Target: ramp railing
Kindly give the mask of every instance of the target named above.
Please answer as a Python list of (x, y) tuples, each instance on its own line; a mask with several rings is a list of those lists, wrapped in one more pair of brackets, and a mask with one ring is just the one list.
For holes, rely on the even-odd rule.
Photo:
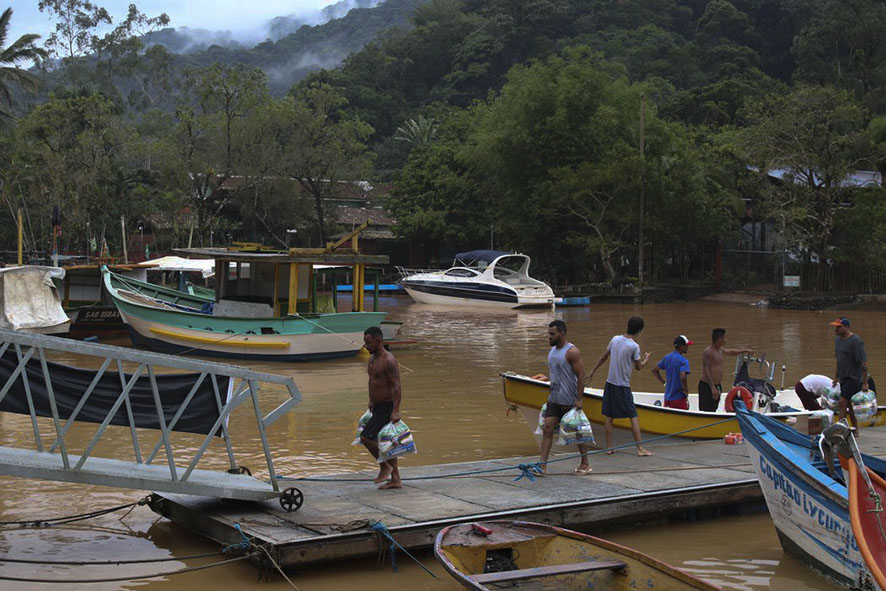
[[(292, 378), (224, 364), (29, 333), (0, 330), (0, 411), (29, 415), (34, 448), (0, 447), (0, 474), (122, 487), (250, 500), (272, 498), (280, 494), (267, 434), (268, 427), (301, 401), (301, 396)], [(253, 479), (238, 466), (228, 418), (240, 406), (253, 415), (268, 472), (268, 480)], [(128, 427), (133, 452), (132, 461), (99, 457), (94, 452), (111, 425)], [(226, 472), (197, 468), (215, 438), (223, 440), (230, 469)], [(99, 424), (80, 455), (71, 454), (70, 430), (74, 423)], [(286, 393), (284, 401), (264, 415), (259, 392), (266, 383), (282, 386)], [(172, 444), (174, 431), (202, 435), (201, 443), (194, 451), (193, 438), (185, 450)], [(76, 354), (80, 365), (98, 365), (98, 369), (87, 369), (53, 361), (48, 353)], [(147, 455), (143, 455), (139, 432), (149, 429), (160, 434)], [(39, 418), (51, 418), (50, 432), (43, 434)], [(135, 365), (127, 374), (124, 364)]]

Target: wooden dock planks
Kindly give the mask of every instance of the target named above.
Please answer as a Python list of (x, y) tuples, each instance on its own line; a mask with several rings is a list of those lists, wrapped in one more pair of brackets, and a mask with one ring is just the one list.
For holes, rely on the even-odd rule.
[[(276, 559), (286, 567), (372, 555), (378, 551), (377, 535), (365, 528), (366, 521), (382, 521), (402, 546), (410, 548), (430, 546), (439, 529), (452, 523), (497, 518), (517, 518), (569, 527), (601, 525), (615, 520), (636, 521), (685, 510), (758, 500), (762, 497), (744, 445), (728, 446), (719, 441), (677, 443), (656, 446), (654, 458), (638, 458), (630, 448), (609, 456), (597, 453), (590, 458), (595, 472), (584, 477), (570, 474), (578, 460), (574, 458), (549, 465), (549, 475), (532, 482), (526, 477), (514, 482), (518, 469), (474, 476), (405, 481), (403, 491), (379, 491), (371, 481), (375, 471), (329, 476), (330, 482), (283, 480), (280, 487), (297, 486), (305, 495), (304, 505), (298, 512), (284, 513), (276, 500), (251, 503), (227, 501), (183, 495), (157, 494), (151, 508), (173, 521), (225, 545), (240, 541), (235, 524), (258, 543), (269, 544)], [(424, 477), (532, 463), (538, 458), (517, 458), (409, 468), (409, 456), (402, 461), (404, 478)], [(358, 482), (338, 482), (334, 479), (366, 478)]]

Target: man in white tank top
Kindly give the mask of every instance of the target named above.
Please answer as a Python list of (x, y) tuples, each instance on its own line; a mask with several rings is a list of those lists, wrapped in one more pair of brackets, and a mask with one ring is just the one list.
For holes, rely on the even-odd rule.
[[(548, 358), (548, 363), (551, 389), (545, 410), (540, 459), (541, 469), (532, 471), (537, 475), (544, 475), (555, 433), (563, 416), (570, 410), (582, 408), (584, 385), (584, 368), (579, 349), (566, 340), (566, 324), (561, 320), (554, 320), (548, 326), (548, 336), (551, 347)], [(588, 449), (586, 445), (577, 444), (581, 457), (580, 465), (572, 472), (577, 475), (583, 475), (591, 472), (587, 456)]]

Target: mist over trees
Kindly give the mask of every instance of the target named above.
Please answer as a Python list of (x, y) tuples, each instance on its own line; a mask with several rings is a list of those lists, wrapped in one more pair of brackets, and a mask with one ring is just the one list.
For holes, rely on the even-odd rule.
[[(50, 239), (49, 212), (58, 205), (65, 215), (62, 249), (76, 250), (101, 231), (111, 244), (120, 218), (166, 220), (176, 243), (242, 240), (286, 244), (286, 228), (299, 228), (298, 240), (316, 244), (334, 233), (323, 205), (337, 181), (394, 182), (390, 208), (405, 239), (458, 247), (486, 245), (493, 230), (497, 245), (532, 254), (546, 277), (572, 281), (600, 281), (638, 272), (640, 197), (645, 202), (645, 267), (653, 280), (710, 280), (698, 262), (735, 237), (742, 218), (767, 220), (779, 228), (779, 244), (820, 269), (816, 287), (832, 288), (828, 265), (854, 259), (876, 270), (886, 264), (859, 242), (886, 232), (882, 187), (856, 188), (844, 181), (856, 169), (886, 172), (886, 29), (886, 0), (428, 0), (391, 0), (247, 49), (215, 47), (183, 55), (157, 42), (169, 22), (164, 15), (143, 15), (134, 4), (124, 22), (110, 24), (99, 5), (75, 0), (41, 0), (60, 25), (41, 47), (51, 54), (46, 68), (10, 76), (0, 62), (0, 97), (13, 117), (0, 130), (0, 189), (6, 210), (28, 209), (30, 247), (45, 250)], [(11, 245), (11, 224), (5, 224), (0, 237)], [(43, 85), (34, 99), (28, 75)], [(865, 232), (852, 231), (859, 218), (867, 221)]]

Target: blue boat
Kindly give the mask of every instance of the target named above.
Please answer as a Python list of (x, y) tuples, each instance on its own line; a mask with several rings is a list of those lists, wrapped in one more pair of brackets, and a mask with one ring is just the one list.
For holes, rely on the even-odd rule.
[[(820, 436), (805, 435), (780, 422), (760, 414), (749, 411), (739, 402), (736, 406), (736, 414), (744, 439), (750, 446), (749, 453), (781, 544), (786, 554), (790, 554), (832, 580), (847, 587), (861, 589), (878, 589), (865, 564), (851, 528), (847, 482), (838, 463), (832, 476), (819, 445)], [(886, 473), (886, 462), (868, 455), (863, 455), (865, 464), (880, 475)]]

